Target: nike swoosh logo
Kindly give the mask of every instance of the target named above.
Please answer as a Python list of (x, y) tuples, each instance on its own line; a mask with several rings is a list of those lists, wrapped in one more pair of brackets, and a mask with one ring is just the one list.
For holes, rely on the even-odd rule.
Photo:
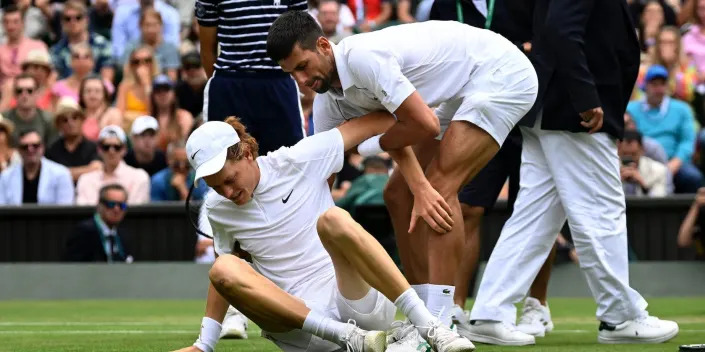
[(198, 150), (191, 155), (191, 159), (194, 160), (197, 153), (201, 151), (201, 149)]
[(287, 197), (282, 199), (282, 201), (284, 204), (287, 203), (290, 197), (293, 192), (293, 189), (292, 189)]

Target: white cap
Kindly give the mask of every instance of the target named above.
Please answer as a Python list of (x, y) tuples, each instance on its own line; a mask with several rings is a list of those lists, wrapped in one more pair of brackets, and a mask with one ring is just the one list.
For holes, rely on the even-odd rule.
[(158, 132), (159, 126), (158, 121), (154, 117), (146, 115), (137, 117), (133, 122), (131, 129), (131, 135), (139, 135), (146, 131), (146, 130), (151, 129)]
[(205, 123), (199, 127), (190, 135), (186, 144), (186, 149), (190, 164), (195, 171), (195, 176), (194, 183), (204, 177), (215, 174), (221, 170), (225, 164), (227, 155), (227, 149), (241, 141), (235, 129), (230, 125), (221, 121), (213, 121)]
[(126, 143), (126, 136), (123, 130), (120, 126), (114, 125), (109, 125), (101, 129), (98, 140), (102, 140), (108, 138), (114, 137), (119, 139), (123, 144)]

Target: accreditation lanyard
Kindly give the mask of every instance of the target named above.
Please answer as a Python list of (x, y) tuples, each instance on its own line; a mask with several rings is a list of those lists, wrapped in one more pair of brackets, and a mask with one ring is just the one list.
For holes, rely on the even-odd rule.
[[(489, 0), (488, 9), (484, 28), (489, 29), (491, 25), (493, 17), (494, 10), (495, 4), (495, 0)], [(464, 18), (461, 3), (462, 0), (456, 0), (457, 15), (458, 21), (459, 22), (464, 23)]]

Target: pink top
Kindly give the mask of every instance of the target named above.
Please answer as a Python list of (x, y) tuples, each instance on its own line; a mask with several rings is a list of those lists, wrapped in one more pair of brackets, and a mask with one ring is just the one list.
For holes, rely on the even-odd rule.
[(683, 36), (682, 41), (683, 49), (686, 55), (690, 57), (700, 73), (705, 73), (705, 36), (700, 32), (700, 27), (696, 25), (692, 25), (689, 31)]
[[(77, 103), (79, 100), (79, 93), (78, 89), (74, 90), (66, 83), (66, 80), (60, 80), (53, 85), (51, 89), (52, 94), (57, 98), (57, 100), (63, 97), (72, 97)], [(114, 85), (110, 82), (104, 79), (103, 81), (109, 94), (112, 94), (114, 90)]]
[(79, 205), (97, 205), (99, 200), (99, 191), (102, 186), (116, 183), (121, 185), (127, 190), (128, 194), (127, 203), (132, 205), (137, 204), (143, 204), (149, 202), (150, 198), (150, 178), (145, 170), (131, 167), (122, 160), (112, 175), (105, 174), (102, 169), (89, 172), (84, 174), (79, 177), (76, 188), (77, 193), (75, 202)]
[(10, 47), (7, 43), (0, 45), (0, 86), (8, 78), (13, 78), (21, 73), (21, 63), (26, 59), (29, 52), (33, 50), (42, 50), (48, 52), (46, 44), (40, 41), (24, 37), (20, 41), (18, 45), (14, 47)]
[(94, 118), (86, 118), (82, 126), (82, 132), (85, 138), (92, 141), (97, 141), (99, 136), (100, 128), (98, 119)]

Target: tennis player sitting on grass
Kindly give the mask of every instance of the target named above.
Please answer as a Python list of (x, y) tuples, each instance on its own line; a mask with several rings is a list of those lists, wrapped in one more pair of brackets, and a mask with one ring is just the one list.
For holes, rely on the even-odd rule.
[[(286, 351), (332, 351), (342, 349), (363, 352), (383, 352), (387, 346), (385, 330), (390, 327), (397, 307), (402, 311), (435, 351), (442, 352), (474, 351), (473, 343), (450, 330), (431, 314), (380, 244), (343, 210), (334, 206), (327, 181), (328, 177), (342, 168), (344, 152), (371, 137), (385, 132), (395, 121), (389, 113), (379, 112), (352, 120), (336, 128), (304, 139), (292, 147), (284, 147), (259, 158), (257, 143), (235, 117), (222, 122), (207, 122), (194, 131), (187, 141), (187, 152), (197, 180), (203, 178), (215, 191), (204, 200), (213, 232), (216, 252), (219, 256), (209, 272), (210, 286), (199, 338), (193, 345), (179, 351), (212, 351), (220, 333), (220, 324), (230, 303), (263, 329), (263, 335)], [(240, 248), (251, 255), (252, 265), (230, 253), (236, 240)]]

